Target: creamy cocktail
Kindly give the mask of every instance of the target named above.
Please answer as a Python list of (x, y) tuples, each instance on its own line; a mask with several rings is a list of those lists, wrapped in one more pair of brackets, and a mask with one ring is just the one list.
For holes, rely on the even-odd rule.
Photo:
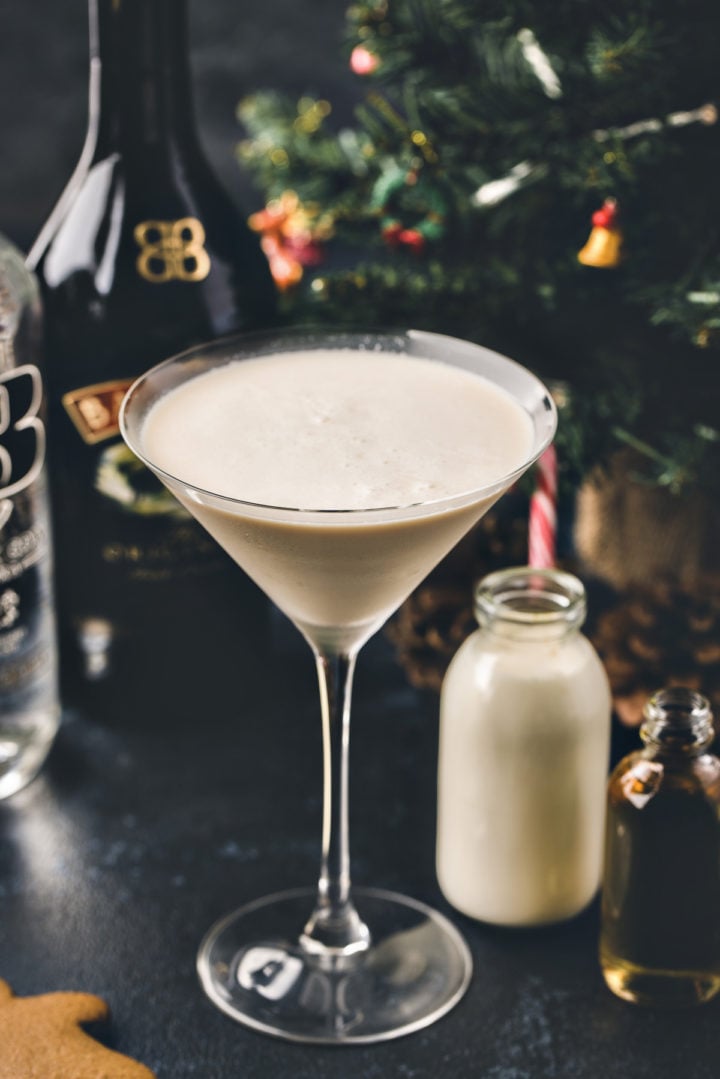
[(237, 338), (194, 349), (152, 369), (133, 386), (124, 403), (121, 422), (125, 440), (299, 628), (313, 648), (319, 677), (324, 749), (324, 802), (321, 870), (317, 889), (283, 892), (246, 905), (212, 928), (201, 945), (197, 965), (205, 991), (221, 1009), (247, 1025), (288, 1039), (332, 1044), (379, 1041), (421, 1028), (447, 1012), (462, 996), (470, 978), (471, 959), (464, 941), (446, 918), (422, 903), (388, 891), (350, 888), (347, 759), (352, 675), (358, 648), (548, 444), (555, 430), (555, 410), (543, 385), (522, 367), (491, 351), (454, 339), (426, 333), (371, 334), (308, 331)]
[[(186, 382), (161, 397), (146, 416), (141, 435), (142, 454), (171, 476), (184, 480), (178, 496), (228, 552), (314, 642), (356, 646), (375, 630), (502, 492), (504, 479), (523, 467), (534, 442), (529, 414), (506, 392), (478, 375), (434, 361), (400, 354), (318, 349), (232, 362)], [(187, 486), (261, 506), (325, 511), (323, 519), (278, 519), (272, 512), (215, 502), (188, 492)], [(335, 519), (328, 511), (351, 511)], [(361, 516), (386, 507), (390, 512)]]

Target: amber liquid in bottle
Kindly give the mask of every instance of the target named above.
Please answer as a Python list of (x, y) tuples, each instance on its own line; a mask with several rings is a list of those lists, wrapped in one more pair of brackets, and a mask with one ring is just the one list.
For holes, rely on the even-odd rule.
[(257, 591), (127, 450), (119, 436), (118, 411), (126, 387), (145, 369), (193, 344), (271, 323), (275, 308), (275, 289), (257, 240), (213, 174), (201, 150), (193, 122), (184, 0), (90, 0), (91, 52), (89, 129), (80, 164), (28, 257), (41, 283), (46, 316), (50, 462), (56, 537), (56, 568), (65, 703), (128, 711), (154, 683), (175, 688), (182, 708), (193, 671), (202, 664), (211, 685), (227, 665), (220, 653), (227, 642), (236, 658), (244, 653), (233, 634), (246, 613), (248, 624), (257, 618)]
[(644, 1005), (686, 1006), (704, 1002), (720, 991), (720, 761), (707, 751), (713, 737), (712, 719), (706, 699), (688, 690), (675, 689), (659, 692), (649, 703), (641, 732), (646, 748), (627, 756), (614, 771), (609, 782), (600, 948), (600, 962), (607, 985), (619, 996)]

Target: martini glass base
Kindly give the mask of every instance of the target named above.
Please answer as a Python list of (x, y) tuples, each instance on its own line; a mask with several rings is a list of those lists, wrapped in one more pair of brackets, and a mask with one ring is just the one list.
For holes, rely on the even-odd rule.
[(257, 1030), (291, 1041), (321, 1044), (354, 1044), (379, 1042), (404, 1035), (427, 1026), (449, 1011), (463, 996), (473, 971), (470, 953), (460, 934), (445, 917), (422, 903), (388, 891), (357, 888), (352, 892), (359, 914), (371, 930), (371, 947), (352, 956), (311, 954), (298, 941), (316, 899), (315, 890), (302, 889), (278, 893), (250, 903), (217, 923), (204, 938), (198, 956), (198, 970), (205, 992), (219, 1008), (238, 1021)]

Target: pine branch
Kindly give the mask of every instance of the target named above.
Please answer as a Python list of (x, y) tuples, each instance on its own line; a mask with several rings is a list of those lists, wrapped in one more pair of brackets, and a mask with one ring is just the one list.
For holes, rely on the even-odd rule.
[[(626, 0), (557, 0), (550, 6), (527, 0), (413, 0), (361, 0), (350, 9), (348, 51), (361, 44), (377, 62), (365, 79), (369, 92), (351, 131), (336, 132), (319, 102), (283, 103), (274, 95), (256, 99), (241, 114), (250, 134), (239, 154), (270, 198), (289, 188), (333, 217), (336, 238), (324, 247), (329, 262), (304, 278), (307, 288), (286, 299), (293, 318), (414, 323), (483, 341), (570, 385), (560, 435), (567, 474), (578, 475), (614, 452), (626, 437), (652, 449), (644, 458), (652, 480), (670, 486), (711, 481), (718, 472), (718, 443), (701, 432), (714, 431), (720, 403), (716, 363), (720, 344), (720, 233), (714, 228), (720, 157), (714, 15), (704, 0), (688, 0), (678, 12), (657, 0), (627, 6)], [(588, 268), (576, 260), (593, 226), (591, 217), (608, 196), (619, 203), (623, 259), (613, 270)], [(434, 201), (443, 208), (420, 253), (388, 245), (382, 225), (389, 219), (413, 235)]]

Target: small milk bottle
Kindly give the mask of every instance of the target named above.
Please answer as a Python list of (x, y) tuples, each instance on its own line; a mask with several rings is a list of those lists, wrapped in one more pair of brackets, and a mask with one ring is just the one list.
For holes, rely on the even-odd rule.
[(480, 628), (465, 641), (451, 662), (442, 687), (438, 787), (437, 876), (447, 901), (466, 915), (497, 925), (528, 926), (558, 921), (575, 915), (592, 900), (601, 878), (606, 786), (609, 756), (611, 701), (607, 676), (593, 646), (579, 631), (586, 614), (585, 590), (578, 579), (565, 572), (521, 567), (499, 571), (481, 580), (475, 591), (475, 609)]

